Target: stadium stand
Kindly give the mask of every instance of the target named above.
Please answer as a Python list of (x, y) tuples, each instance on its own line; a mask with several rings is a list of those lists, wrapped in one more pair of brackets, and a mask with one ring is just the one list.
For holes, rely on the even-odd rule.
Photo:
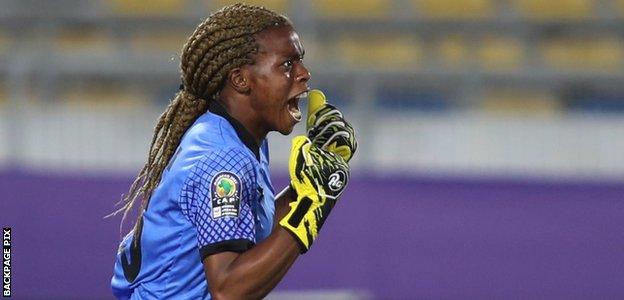
[(187, 33), (177, 30), (165, 29), (167, 30), (153, 30), (145, 32), (141, 31), (134, 34), (133, 35), (130, 41), (130, 47), (136, 54), (140, 55), (141, 53), (170, 54), (178, 53), (181, 51), (182, 47), (186, 41), (186, 37)]
[(136, 108), (147, 105), (150, 99), (144, 91), (138, 88), (117, 83), (97, 83), (86, 83), (82, 85), (73, 85), (65, 88), (62, 92), (59, 98), (62, 103), (70, 106), (83, 107), (89, 107), (98, 110), (109, 108), (111, 109)]
[(538, 90), (531, 90), (514, 88), (503, 89), (499, 88), (489, 90), (484, 93), (484, 99), (482, 103), (482, 110), (492, 114), (513, 115), (532, 115), (551, 116), (560, 113), (562, 105), (555, 95), (548, 91)]
[(569, 87), (562, 92), (565, 103), (566, 109), (573, 112), (608, 113), (624, 113), (624, 97), (622, 97), (624, 92), (621, 88), (611, 89), (601, 89), (585, 84), (576, 84)]
[(0, 107), (2, 107), (7, 104), (8, 100), (7, 89), (6, 91), (6, 86), (5, 82), (0, 80)]
[(613, 9), (616, 13), (619, 18), (620, 19), (624, 18), (624, 0), (614, 0), (613, 3)]
[(0, 29), (0, 55), (6, 54), (9, 50), (13, 42), (13, 41), (8, 34), (4, 30)]
[(379, 91), (376, 98), (375, 107), (383, 111), (412, 111), (435, 112), (444, 112), (454, 109), (454, 105), (451, 101), (449, 96), (432, 88), (417, 88), (405, 86), (398, 86), (394, 87), (390, 87)]
[(133, 0), (112, 0), (110, 1), (103, 1), (109, 5), (112, 12), (121, 16), (138, 16), (161, 17), (180, 16), (186, 9), (187, 2), (184, 0), (153, 0), (149, 1)]
[(540, 52), (545, 63), (555, 69), (568, 70), (584, 70), (596, 72), (614, 72), (621, 70), (624, 57), (624, 48), (621, 40), (611, 37), (587, 37), (583, 38), (561, 38), (545, 41), (540, 47)]
[[(544, 91), (543, 82), (551, 83), (551, 89), (543, 92), (564, 102), (567, 94), (558, 94), (556, 89), (573, 79), (600, 87), (602, 83), (624, 81), (624, 40), (615, 17), (624, 18), (624, 0), (595, 1), (589, 0), (511, 0), (505, 1), (483, 0), (355, 0), (331, 1), (248, 0), (248, 3), (264, 5), (292, 16), (301, 34), (306, 50), (306, 61), (317, 82), (330, 90), (343, 90), (345, 74), (366, 74), (367, 79), (352, 78), (344, 98), (367, 97), (360, 103), (397, 102), (384, 90), (393, 90), (383, 78), (390, 78), (404, 86), (423, 79), (439, 82), (439, 90), (451, 89), (464, 96), (457, 101), (450, 101), (428, 90), (400, 93), (396, 96), (406, 102), (409, 94), (421, 99), (442, 99), (443, 107), (454, 106), (458, 109), (489, 106), (481, 97), (480, 84), (491, 79), (505, 84), (526, 86), (530, 90)], [(76, 14), (69, 14), (61, 9), (46, 9), (45, 14), (31, 2), (12, 1), (0, 19), (7, 26), (0, 29), (0, 69), (6, 76), (36, 76), (41, 82), (41, 98), (55, 99), (54, 83), (66, 81), (68, 76), (84, 77), (95, 83), (99, 73), (138, 82), (139, 90), (159, 94), (146, 100), (160, 105), (166, 103), (178, 80), (176, 55), (196, 24), (212, 9), (237, 1), (157, 0), (153, 1), (123, 0), (81, 2), (72, 0), (62, 0), (65, 5), (76, 4)], [(30, 43), (42, 46), (30, 48), (29, 52), (8, 51), (20, 43), (7, 33), (13, 27), (20, 27)], [(12, 23), (24, 17), (42, 21), (25, 25)], [(356, 86), (371, 90), (357, 96)], [(38, 33), (38, 24), (45, 24), (45, 34)], [(62, 59), (47, 61), (43, 57), (50, 56)], [(19, 79), (27, 88), (31, 83)], [(405, 104), (416, 109), (422, 105)], [(566, 110), (570, 106), (553, 106)], [(50, 44), (55, 52), (45, 48)], [(34, 63), (38, 57), (43, 63)], [(623, 98), (617, 91), (612, 94)]]
[(350, 36), (346, 36), (339, 38), (337, 42), (339, 56), (346, 65), (352, 68), (371, 68), (381, 70), (413, 69), (419, 65), (423, 58), (423, 51), (419, 42), (415, 37), (407, 35), (397, 35), (391, 36), (362, 36), (358, 37)]
[(318, 16), (322, 18), (337, 19), (384, 19), (389, 17), (392, 7), (388, 0), (345, 0), (341, 1), (327, 0), (319, 0), (311, 2)]
[(416, 13), (421, 15), (426, 18), (431, 19), (462, 20), (480, 20), (490, 18), (496, 14), (496, 6), (493, 0), (411, 0)]
[(594, 9), (594, 1), (588, 0), (552, 0), (548, 1), (538, 0), (514, 0), (514, 7), (524, 18), (542, 21), (573, 20), (584, 20), (593, 17)]
[(445, 37), (435, 42), (434, 49), (434, 53), (436, 53), (438, 59), (442, 66), (452, 69), (457, 69), (465, 67), (470, 63), (471, 55), (470, 46), (466, 37), (459, 35), (454, 35)]
[[(243, 2), (245, 3), (253, 5), (259, 5), (264, 6), (283, 13), (289, 11), (291, 2), (286, 0), (248, 0)], [(242, 1), (232, 0), (217, 0), (215, 1), (210, 1), (209, 6), (210, 11), (217, 9), (226, 5), (237, 3)]]
[(516, 71), (522, 66), (524, 55), (524, 51), (522, 42), (514, 38), (503, 37), (497, 36), (499, 37), (486, 37), (480, 41), (477, 58), (479, 61), (481, 66), (484, 70), (499, 71)]
[(73, 27), (61, 28), (54, 43), (57, 50), (65, 54), (72, 53), (105, 54), (110, 54), (114, 49), (115, 42), (110, 34), (106, 31), (94, 28), (82, 27), (77, 26)]

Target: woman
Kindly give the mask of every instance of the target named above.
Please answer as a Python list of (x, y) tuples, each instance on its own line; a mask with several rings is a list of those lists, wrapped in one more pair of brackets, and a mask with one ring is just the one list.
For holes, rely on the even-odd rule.
[[(216, 12), (199, 25), (184, 47), (181, 58), (182, 86), (157, 123), (146, 163), (124, 199), (124, 217), (130, 211), (135, 200), (141, 198), (142, 204), (135, 227), (122, 241), (117, 257), (112, 282), (113, 293), (120, 299), (229, 299), (262, 298), (274, 288), (300, 254), (307, 251), (348, 181), (348, 167), (345, 160), (350, 158), (356, 147), (352, 128), (332, 106), (325, 106), (315, 114), (310, 139), (302, 136), (294, 138), (289, 164), (290, 186), (276, 196), (269, 178), (267, 133), (275, 130), (287, 136), (302, 118), (298, 101), (307, 95), (310, 75), (302, 61), (304, 50), (297, 34), (287, 18), (261, 7), (236, 4)], [(336, 136), (349, 150), (349, 157), (343, 157), (322, 149)]]

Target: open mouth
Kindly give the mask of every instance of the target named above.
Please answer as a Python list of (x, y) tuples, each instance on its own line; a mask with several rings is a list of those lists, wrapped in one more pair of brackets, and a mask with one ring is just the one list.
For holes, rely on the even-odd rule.
[(302, 114), (299, 108), (299, 100), (302, 98), (306, 98), (308, 94), (308, 92), (306, 91), (300, 94), (299, 94), (288, 101), (288, 110), (292, 118), (297, 122), (301, 121), (302, 117)]

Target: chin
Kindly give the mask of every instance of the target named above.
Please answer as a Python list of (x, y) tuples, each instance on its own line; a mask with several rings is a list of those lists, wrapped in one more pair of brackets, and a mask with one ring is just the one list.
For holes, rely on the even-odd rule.
[(290, 135), (288, 134), (292, 133), (293, 129), (292, 127), (289, 129), (283, 130), (279, 130), (279, 132), (283, 135)]
[(293, 125), (283, 128), (279, 129), (278, 132), (279, 132), (283, 135), (288, 135), (293, 132), (294, 128), (294, 123)]

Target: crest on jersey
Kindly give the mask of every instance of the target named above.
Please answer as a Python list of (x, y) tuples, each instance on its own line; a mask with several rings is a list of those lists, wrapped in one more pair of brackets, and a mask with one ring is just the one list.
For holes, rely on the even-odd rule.
[(237, 217), (239, 216), (241, 192), (241, 182), (238, 176), (233, 173), (224, 171), (217, 174), (213, 177), (211, 185), (211, 194), (212, 216), (213, 219), (217, 219), (223, 217)]

